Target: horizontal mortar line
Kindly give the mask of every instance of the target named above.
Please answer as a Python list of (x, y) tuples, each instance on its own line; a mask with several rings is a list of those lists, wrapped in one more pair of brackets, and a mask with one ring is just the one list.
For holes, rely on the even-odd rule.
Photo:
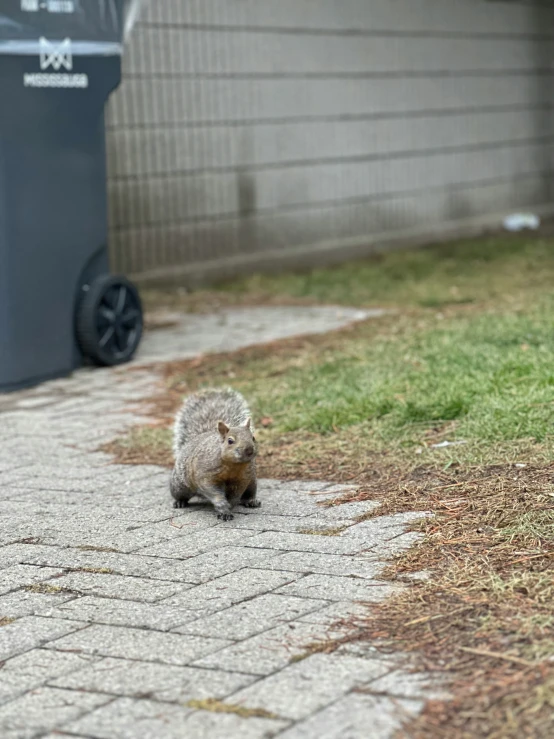
[[(29, 615), (54, 621), (65, 621), (82, 624), (82, 627), (74, 631), (64, 635), (65, 636), (82, 631), (92, 625), (128, 628), (137, 628), (149, 632), (160, 634), (174, 633), (170, 630), (163, 630), (150, 626), (132, 627), (128, 624), (116, 624), (112, 622), (102, 621), (85, 621), (76, 616), (72, 618), (61, 614), (57, 615), (53, 615), (41, 613), (35, 613)], [(48, 640), (38, 646), (42, 646), (56, 640), (58, 637), (54, 639)], [(171, 628), (179, 628), (181, 624), (180, 624)], [(136, 661), (145, 661), (143, 660), (133, 660)], [(37, 647), (36, 644), (32, 649)]]
[[(45, 565), (34, 562), (19, 562), (18, 564), (22, 564), (28, 567), (36, 567), (39, 569), (43, 569), (47, 567), (57, 570), (63, 570), (63, 575), (53, 575), (45, 580), (41, 580), (41, 582), (50, 582), (50, 580), (60, 580), (66, 574), (98, 575), (132, 578), (139, 580), (148, 580), (152, 582), (169, 582), (175, 585), (195, 585), (198, 583), (188, 582), (184, 582), (180, 580), (164, 580), (146, 575), (134, 575), (127, 573), (121, 575), (116, 572), (91, 572), (81, 567), (70, 567), (66, 565)], [(119, 554), (124, 557), (128, 553), (118, 552), (91, 552), (94, 554)], [(29, 544), (26, 546), (47, 546), (53, 549), (58, 548), (56, 544), (39, 544), (37, 545)], [(8, 592), (27, 587), (24, 585), (19, 585)], [(69, 549), (75, 549), (75, 547), (66, 547)], [(132, 554), (133, 558), (138, 555)], [(86, 593), (81, 594), (86, 596)], [(0, 555), (2, 551), (0, 548)]]
[[(224, 640), (233, 642), (233, 644), (240, 643), (241, 639), (233, 639), (229, 637), (216, 637), (204, 635), (190, 634), (184, 634), (174, 631), (161, 631), (134, 625), (112, 624), (88, 622), (86, 627), (74, 633), (82, 633), (95, 626), (117, 629), (129, 630), (142, 633), (168, 634), (177, 637), (181, 636), (190, 637), (196, 637), (199, 639), (205, 639)], [(56, 648), (55, 643), (73, 634), (64, 634), (46, 643), (54, 645), (55, 651), (70, 653), (80, 653), (87, 654), (87, 649), (63, 648)], [(143, 662), (150, 662), (175, 665), (175, 663), (171, 663), (163, 662), (158, 659), (147, 659), (132, 657), (114, 657), (114, 655), (105, 654), (100, 656)], [(214, 651), (201, 656), (190, 658), (194, 661), (216, 652)], [(217, 652), (232, 645), (228, 644), (222, 647), (218, 645)], [(184, 624), (174, 628), (182, 628), (187, 624)], [(51, 651), (45, 646), (42, 647), (46, 651)]]
[[(49, 683), (56, 678), (50, 676), (33, 688), (23, 690), (12, 698), (0, 704), (0, 711), (5, 707), (27, 695), (32, 693), (39, 688), (52, 688), (58, 690), (64, 690), (72, 692), (79, 692), (82, 696), (83, 694), (100, 695), (114, 695), (94, 690), (82, 690), (56, 686)], [(89, 715), (96, 710), (97, 710), (113, 703), (116, 698), (127, 697), (125, 696), (116, 695), (113, 699), (99, 706), (87, 709), (83, 707), (79, 715), (67, 720), (61, 726), (53, 728), (49, 733), (55, 732), (56, 737), (59, 731), (61, 737), (76, 737), (79, 739), (85, 739), (84, 735), (75, 733), (63, 728), (69, 721), (73, 722)], [(43, 727), (33, 734), (33, 736), (45, 736), (46, 729)], [(58, 677), (62, 677), (73, 673), (73, 670)], [(86, 737), (86, 739), (92, 739), (91, 737)]]
[[(331, 573), (311, 570), (312, 571), (301, 572), (303, 577), (279, 587), (284, 587), (290, 584), (293, 585), (301, 582), (303, 578), (313, 575), (329, 578), (335, 578), (352, 581), (358, 581), (368, 587), (381, 588), (390, 585), (390, 581), (382, 581), (375, 578), (377, 577), (367, 578), (359, 575)], [(330, 552), (309, 552), (303, 551), (303, 554), (317, 554), (320, 556), (347, 556), (353, 559), (363, 559), (362, 553), (374, 550), (372, 549), (363, 549), (358, 553), (350, 555), (346, 555), (334, 554)], [(306, 594), (307, 595), (290, 594), (296, 597), (314, 600), (322, 599), (327, 600), (331, 603), (337, 601)], [(387, 565), (387, 559), (385, 557), (382, 561), (366, 560), (368, 564), (378, 564)], [(389, 542), (387, 540), (375, 546), (375, 549)], [(250, 569), (265, 569), (258, 565)], [(299, 575), (299, 571), (292, 571)]]
[[(299, 621), (299, 618), (294, 618), (288, 621), (282, 619), (276, 624), (264, 627), (260, 630), (245, 637), (233, 640), (233, 644), (218, 648), (214, 651), (201, 657), (197, 657), (194, 661), (208, 657), (216, 656), (221, 652), (240, 645), (249, 640), (267, 634), (275, 629), (291, 624), (302, 623), (312, 623), (308, 622)], [(284, 594), (272, 593), (273, 595), (305, 601), (314, 600), (318, 600), (323, 601), (321, 605), (311, 611), (301, 614), (300, 618), (315, 613), (337, 603), (337, 601), (319, 598), (315, 599), (308, 596), (303, 596)], [(200, 635), (196, 634), (185, 634), (181, 632), (171, 631), (172, 634), (179, 634), (187, 636), (197, 636), (200, 638), (217, 638), (204, 634)], [(198, 619), (190, 624), (224, 613), (227, 609), (213, 613)], [(245, 602), (242, 601), (233, 605), (241, 605)], [(211, 669), (224, 669), (222, 668), (212, 667)], [(187, 627), (178, 627), (182, 629)], [(261, 594), (266, 595), (267, 593)]]
[[(80, 550), (76, 547), (72, 546), (61, 546), (57, 544), (52, 544), (44, 542), (39, 542), (35, 544), (28, 543), (24, 546), (43, 546), (48, 547), (54, 550), (67, 551), (71, 549), (74, 553), (100, 555), (105, 554), (118, 555), (122, 557), (130, 556), (135, 557), (155, 557), (155, 555), (138, 554), (135, 552), (128, 552), (114, 551), (106, 552), (95, 550)], [(34, 562), (20, 561), (19, 564), (33, 565), (39, 567), (54, 567), (60, 569), (66, 569), (71, 572), (76, 571), (82, 571), (82, 568), (78, 567), (63, 566), (57, 565), (43, 564)], [(145, 579), (157, 581), (161, 579), (146, 575), (139, 575), (125, 574), (124, 577), (136, 577), (140, 579)], [(166, 582), (172, 582), (184, 584), (195, 584), (186, 582), (169, 580)], [(183, 559), (191, 559), (198, 555), (192, 555)], [(101, 573), (88, 573), (84, 572), (83, 574), (103, 574)], [(12, 544), (21, 542), (15, 540)], [(117, 573), (103, 573), (106, 574), (119, 574)]]
[[(286, 555), (291, 553), (306, 554), (316, 554), (321, 556), (325, 555), (334, 556), (342, 556), (350, 558), (357, 558), (362, 554), (362, 550), (351, 553), (322, 552), (315, 550), (308, 550), (292, 548), (288, 548), (284, 550), (282, 549), (274, 550)], [(284, 569), (282, 573), (293, 573), (301, 576), (295, 582), (300, 581), (310, 574), (324, 574), (326, 573), (305, 572), (294, 570), (288, 570)], [(247, 548), (258, 549), (272, 549), (266, 544), (260, 546), (252, 545)], [(266, 570), (267, 568), (251, 565), (253, 566), (246, 566), (242, 569), (259, 569)], [(296, 535), (305, 536), (321, 536), (319, 535), (299, 534), (299, 532), (284, 532)], [(311, 599), (315, 599), (311, 596), (305, 596)], [(347, 576), (337, 575), (340, 577), (349, 577)], [(339, 537), (330, 537), (333, 538), (341, 538)], [(297, 597), (304, 597), (302, 596), (294, 596)], [(341, 539), (343, 542), (345, 539)]]
[(226, 119), (217, 120), (205, 119), (158, 122), (122, 123), (108, 123), (107, 128), (108, 133), (116, 131), (127, 132), (137, 130), (153, 130), (158, 131), (170, 129), (211, 128), (233, 128), (270, 125), (288, 125), (300, 123), (328, 123), (361, 121), (409, 119), (443, 117), (449, 118), (459, 116), (469, 117), (473, 115), (492, 113), (531, 111), (551, 114), (554, 109), (554, 105), (550, 103), (532, 105), (525, 103), (521, 104), (470, 106), (442, 109), (438, 108), (427, 108), (420, 110), (393, 111), (355, 114), (288, 116), (272, 118), (260, 118)]
[[(49, 678), (45, 684), (48, 687), (60, 690), (65, 690), (81, 694), (105, 695), (113, 698), (113, 700), (94, 709), (86, 711), (85, 715), (91, 713), (112, 703), (117, 699), (126, 698), (134, 698), (127, 693), (115, 693), (104, 690), (58, 686), (52, 683), (56, 678)], [(160, 704), (161, 706), (174, 705), (184, 707), (182, 700), (177, 699), (172, 701), (168, 700), (164, 700), (150, 695), (147, 700)], [(62, 725), (58, 730), (63, 732), (62, 737), (68, 734)], [(138, 660), (128, 660), (121, 658), (109, 658), (112, 659), (119, 659), (123, 662), (128, 661), (135, 662)], [(75, 735), (70, 733), (69, 736), (77, 736), (81, 737), (83, 735)], [(207, 669), (205, 668), (195, 667), (191, 669)], [(114, 668), (105, 668), (107, 672)], [(250, 675), (252, 673), (239, 673)], [(179, 665), (171, 665), (175, 667), (179, 667)], [(190, 667), (187, 664), (183, 667)], [(100, 670), (97, 674), (102, 674)], [(59, 676), (63, 679), (64, 675)], [(69, 719), (73, 721), (76, 719)]]
[[(217, 23), (197, 23), (190, 21), (158, 21), (145, 19), (138, 22), (136, 28), (143, 28), (154, 29), (222, 31), (234, 33), (256, 33), (282, 35), (352, 36), (365, 37), (404, 38), (441, 39), (445, 38), (489, 41), (502, 40), (517, 40), (550, 41), (554, 40), (554, 36), (543, 33), (526, 33), (462, 31), (442, 30), (412, 30), (384, 29), (332, 28), (301, 26), (270, 26), (251, 24), (240, 25)], [(550, 20), (554, 20), (553, 13)]]
[[(48, 595), (63, 595), (72, 596), (59, 605), (61, 606), (78, 601), (86, 597), (101, 598), (105, 600), (111, 601), (135, 603), (140, 603), (147, 606), (156, 606), (162, 604), (168, 599), (180, 594), (175, 592), (173, 595), (165, 595), (154, 601), (148, 601), (135, 598), (105, 595), (99, 592), (86, 591), (82, 591), (77, 588), (69, 588), (53, 593), (45, 593)], [(64, 577), (55, 575), (46, 580), (42, 581), (36, 584), (51, 584)], [(111, 574), (131, 578), (134, 576), (130, 575), (118, 575), (118, 573), (89, 573), (81, 571), (81, 574), (103, 575), (107, 577)], [(16, 592), (26, 590), (27, 586), (19, 586), (1, 595), (7, 595)], [(186, 588), (183, 593), (198, 586), (200, 584), (188, 582), (179, 584), (188, 585), (192, 588)], [(151, 582), (175, 582), (173, 581), (167, 581), (151, 580)], [(71, 574), (76, 571), (71, 571), (64, 574)], [(32, 615), (41, 615), (39, 614), (29, 614)]]
[(156, 179), (167, 181), (175, 178), (188, 177), (194, 177), (205, 174), (215, 174), (257, 172), (326, 166), (334, 164), (372, 162), (406, 159), (427, 158), (431, 156), (441, 156), (449, 154), (484, 151), (491, 151), (504, 148), (513, 148), (525, 146), (531, 144), (554, 144), (554, 136), (543, 136), (543, 137), (488, 141), (479, 143), (416, 149), (398, 150), (394, 151), (299, 160), (291, 160), (280, 162), (269, 162), (257, 164), (248, 164), (238, 163), (226, 166), (213, 166), (161, 172), (152, 171), (122, 175), (112, 175), (109, 179), (110, 184), (122, 182), (143, 181), (146, 186), (151, 180)]
[[(208, 672), (223, 672), (231, 674), (236, 673), (253, 677), (258, 678), (259, 676), (252, 673), (208, 666), (193, 666), (189, 664), (182, 665), (174, 663), (162, 662), (158, 662), (154, 660), (146, 660), (128, 657), (118, 657), (111, 655), (102, 655), (98, 655), (99, 660), (104, 659), (115, 659), (123, 662), (128, 661), (136, 663), (159, 664), (164, 666), (177, 667), (190, 667), (194, 669), (204, 670)], [(112, 624), (91, 623), (86, 626), (113, 626), (116, 628), (131, 629), (132, 628), (138, 631), (157, 634), (170, 634), (178, 636), (195, 636), (188, 634), (181, 634), (178, 632), (161, 632), (157, 630), (141, 627), (132, 627), (121, 625), (116, 626)], [(62, 649), (54, 648), (50, 649), (45, 645), (31, 648), (34, 649), (41, 649), (46, 653), (51, 652), (85, 654), (87, 653), (83, 651), (78, 652), (74, 649)], [(64, 673), (61, 677), (77, 672), (80, 672), (87, 667), (80, 666), (68, 673)], [(80, 629), (79, 632), (74, 632), (63, 636), (68, 636), (85, 631), (87, 629)], [(197, 657), (193, 661), (209, 656), (208, 654)], [(199, 636), (200, 638), (216, 638), (212, 637)], [(48, 642), (54, 644), (58, 639)], [(236, 643), (240, 643), (239, 639)]]
[[(458, 192), (483, 186), (505, 183), (513, 183), (515, 175), (456, 183), (450, 183), (388, 193), (378, 193), (374, 195), (350, 197), (339, 200), (324, 200), (313, 203), (307, 202), (296, 203), (273, 209), (259, 209), (247, 220), (305, 211), (325, 210), (331, 207), (341, 207), (358, 204), (383, 203), (417, 195), (422, 196), (431, 192), (444, 192), (445, 187)], [(141, 223), (134, 226), (124, 225), (113, 225), (110, 230), (115, 233), (162, 229), (167, 232), (168, 227), (191, 226), (203, 224), (210, 225), (232, 221), (245, 223), (238, 211), (215, 214), (206, 214), (179, 221), (171, 221), (166, 218), (155, 222)], [(540, 179), (544, 177), (552, 178), (552, 172), (548, 170), (538, 170), (527, 173), (516, 173), (519, 181), (525, 178), (531, 178)]]
[(530, 67), (523, 69), (511, 69), (507, 68), (499, 69), (423, 70), (341, 71), (269, 72), (245, 72), (233, 71), (201, 72), (186, 71), (180, 72), (157, 72), (147, 71), (143, 72), (130, 69), (124, 72), (125, 81), (134, 80), (172, 81), (177, 80), (236, 80), (245, 81), (254, 80), (346, 80), (370, 79), (374, 80), (385, 79), (449, 79), (453, 77), (460, 79), (477, 77), (484, 78), (542, 76), (554, 76), (554, 67)]
[[(296, 595), (281, 593), (277, 593), (273, 591), (262, 592), (231, 604), (207, 615), (201, 615), (194, 619), (178, 626), (174, 627), (168, 632), (163, 633), (178, 634), (182, 634), (182, 632), (175, 629), (184, 629), (197, 623), (218, 615), (227, 613), (231, 609), (235, 607), (268, 595), (284, 598), (294, 598), (301, 601), (321, 601), (323, 604), (304, 614), (314, 613), (330, 605), (333, 605), (336, 601), (324, 598), (314, 598), (310, 596), (302, 595)], [(239, 644), (245, 640), (277, 628), (277, 626), (273, 625), (262, 629), (251, 636), (239, 639), (231, 639), (235, 644)], [(211, 653), (211, 655), (230, 647), (227, 645), (222, 647), (218, 647), (216, 651)], [(292, 623), (299, 619), (294, 618), (289, 621), (281, 620), (281, 624)], [(306, 576), (304, 573), (293, 573), (303, 575), (296, 580), (291, 582), (298, 582)], [(199, 638), (218, 638), (216, 637), (209, 637), (204, 634)], [(183, 634), (188, 636), (196, 634)], [(277, 586), (276, 589), (284, 586)], [(286, 586), (291, 583), (285, 583)]]
[[(250, 687), (269, 676), (281, 671), (282, 667), (266, 675), (255, 675), (250, 673), (234, 670), (233, 671), (216, 668), (189, 666), (193, 669), (205, 670), (211, 672), (223, 672), (229, 674), (234, 674), (245, 675), (254, 678), (248, 686), (243, 686), (233, 690), (233, 691), (222, 696), (220, 700), (227, 700), (245, 687)], [(57, 688), (61, 690), (70, 690), (74, 692), (106, 695), (110, 696), (114, 696), (114, 700), (118, 698), (128, 698), (129, 694), (118, 694), (101, 691), (73, 688)], [(163, 700), (151, 695), (147, 700), (162, 705), (178, 705), (183, 706), (182, 701), (175, 701)], [(288, 722), (289, 726), (284, 728), (289, 728), (294, 720), (286, 718), (278, 717), (282, 721)], [(50, 678), (45, 684), (49, 687), (57, 687), (48, 682), (57, 678)], [(198, 709), (193, 709), (192, 713), (198, 713)], [(115, 701), (111, 701), (104, 705), (109, 705)], [(92, 709), (90, 713), (98, 709)]]

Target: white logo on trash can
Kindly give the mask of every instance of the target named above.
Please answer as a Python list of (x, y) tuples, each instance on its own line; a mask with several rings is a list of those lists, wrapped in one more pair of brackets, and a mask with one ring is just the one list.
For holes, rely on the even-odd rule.
[(70, 37), (58, 42), (52, 42), (43, 37), (39, 37), (39, 52), (40, 72), (23, 74), (23, 83), (25, 87), (40, 88), (51, 88), (84, 89), (88, 88), (89, 82), (88, 75), (83, 73), (69, 74), (73, 69), (72, 43)]
[(45, 70), (51, 67), (56, 71), (60, 70), (63, 66), (66, 70), (71, 71), (73, 67), (71, 44), (71, 38), (66, 38), (58, 43), (53, 43), (49, 41), (44, 37), (39, 37), (40, 59), (40, 69)]

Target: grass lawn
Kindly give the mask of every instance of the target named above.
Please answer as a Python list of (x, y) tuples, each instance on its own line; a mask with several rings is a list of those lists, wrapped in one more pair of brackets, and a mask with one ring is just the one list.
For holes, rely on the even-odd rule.
[(443, 672), (452, 685), (454, 701), (431, 703), (409, 729), (411, 737), (554, 737), (554, 467), (552, 463), (554, 406), (554, 239), (496, 237), (380, 257), (308, 274), (256, 277), (194, 294), (149, 292), (145, 303), (195, 309), (264, 302), (322, 302), (391, 308), (390, 314), (326, 336), (295, 339), (233, 353), (165, 365), (163, 386), (152, 404), (153, 423), (110, 445), (120, 461), (170, 463), (168, 422), (184, 394), (204, 385), (229, 384), (244, 392), (253, 405), (259, 432), (262, 474), (278, 477), (311, 477), (356, 482), (357, 490), (350, 499), (378, 498), (383, 504), (373, 515), (404, 510), (430, 510), (436, 515), (422, 524), (424, 542), (390, 564), (387, 576), (401, 579), (418, 570), (431, 570), (432, 579), (412, 583), (402, 594), (371, 610), (366, 620), (353, 624), (349, 639), (381, 638), (393, 648), (410, 652), (417, 667)]

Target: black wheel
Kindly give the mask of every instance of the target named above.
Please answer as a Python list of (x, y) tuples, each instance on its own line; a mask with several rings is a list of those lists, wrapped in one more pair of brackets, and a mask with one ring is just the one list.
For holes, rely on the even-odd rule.
[(84, 287), (81, 301), (77, 309), (76, 324), (77, 338), (83, 354), (96, 364), (106, 366), (112, 366), (129, 361), (133, 356), (141, 340), (143, 325), (142, 305), (136, 288), (126, 277), (105, 275), (95, 279), (90, 285)]

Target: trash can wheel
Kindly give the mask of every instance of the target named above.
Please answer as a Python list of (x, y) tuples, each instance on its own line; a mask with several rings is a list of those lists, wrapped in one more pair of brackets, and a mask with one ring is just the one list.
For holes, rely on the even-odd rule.
[(83, 289), (84, 294), (77, 309), (76, 322), (77, 339), (83, 354), (97, 365), (112, 366), (129, 361), (133, 356), (141, 340), (143, 325), (142, 305), (136, 288), (126, 277), (105, 275), (96, 279)]

